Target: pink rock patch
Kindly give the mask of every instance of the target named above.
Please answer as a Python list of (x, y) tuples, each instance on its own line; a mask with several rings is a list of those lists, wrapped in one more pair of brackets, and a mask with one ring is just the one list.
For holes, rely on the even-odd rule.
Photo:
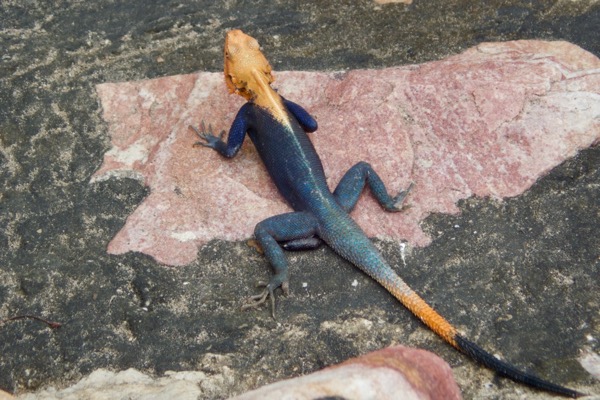
[[(361, 200), (352, 214), (368, 235), (423, 246), (431, 241), (418, 224), (432, 212), (457, 213), (456, 201), (472, 196), (511, 197), (523, 193), (541, 176), (578, 151), (600, 141), (600, 60), (577, 46), (564, 42), (521, 41), (481, 44), (458, 55), (426, 64), (375, 70), (357, 70), (346, 72), (278, 72), (276, 86), (281, 94), (305, 107), (319, 121), (319, 131), (310, 134), (321, 157), (332, 189), (350, 166), (364, 159), (372, 164), (394, 194), (412, 182), (416, 184), (406, 202), (411, 207), (401, 213), (385, 213), (368, 194)], [(185, 265), (195, 260), (198, 248), (212, 239), (239, 240), (251, 237), (255, 224), (267, 217), (290, 210), (274, 188), (249, 139), (235, 159), (227, 161), (210, 149), (193, 146), (197, 136), (187, 127), (203, 120), (212, 124), (216, 132), (228, 129), (244, 99), (227, 94), (221, 73), (199, 73), (135, 82), (101, 84), (97, 86), (113, 147), (105, 154), (104, 162), (91, 181), (127, 176), (143, 181), (152, 191), (108, 246), (108, 253), (117, 254), (139, 250), (168, 265)]]
[(447, 363), (437, 356), (429, 352), (400, 346), (396, 346), (370, 353), (360, 357), (351, 359), (340, 364), (312, 374), (275, 383), (233, 398), (230, 400), (278, 399), (289, 398), (306, 400), (329, 397), (355, 399), (404, 400), (443, 400), (454, 400), (461, 399), (460, 391), (454, 379), (450, 368)]

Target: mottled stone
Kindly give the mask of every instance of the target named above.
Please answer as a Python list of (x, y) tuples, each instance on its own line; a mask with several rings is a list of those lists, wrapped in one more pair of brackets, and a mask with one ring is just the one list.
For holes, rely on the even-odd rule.
[(370, 353), (360, 357), (351, 359), (337, 365), (312, 374), (275, 383), (233, 398), (232, 400), (279, 399), (289, 398), (290, 399), (305, 400), (327, 397), (349, 399), (374, 400), (443, 399), (447, 400), (460, 399), (461, 395), (448, 364), (436, 355), (426, 351), (399, 346), (395, 346)]
[(579, 356), (579, 361), (582, 367), (591, 375), (598, 380), (600, 380), (600, 355), (596, 353), (589, 349), (584, 349), (580, 357)]
[(378, 4), (382, 4), (399, 3), (403, 3), (408, 5), (412, 4), (412, 0), (373, 0)]
[(131, 399), (144, 400), (195, 400), (210, 394), (201, 387), (211, 380), (203, 372), (195, 371), (185, 371), (177, 372), (167, 371), (166, 376), (158, 378), (153, 378), (135, 369), (131, 368), (124, 371), (114, 372), (104, 369), (98, 369), (68, 388), (58, 389), (52, 387), (40, 390), (36, 392), (17, 396), (19, 400), (78, 400), (82, 399), (91, 400), (127, 400)]
[[(277, 72), (276, 88), (289, 99), (299, 102), (317, 118), (321, 128), (310, 136), (322, 158), (330, 184), (333, 188), (347, 169), (362, 159), (372, 163), (393, 193), (406, 187), (411, 182), (415, 183), (405, 212), (393, 214), (383, 212), (371, 197), (366, 195), (352, 215), (369, 235), (424, 246), (431, 240), (421, 229), (419, 223), (432, 212), (457, 213), (456, 201), (475, 195), (499, 198), (520, 195), (552, 168), (600, 139), (600, 59), (574, 45), (564, 42), (520, 41), (501, 43), (485, 43), (443, 60), (420, 65), (374, 70), (355, 70), (347, 72)], [(141, 251), (168, 265), (183, 265), (195, 260), (198, 247), (212, 239), (239, 240), (250, 237), (255, 224), (264, 218), (290, 210), (276, 191), (249, 140), (234, 160), (225, 160), (209, 149), (192, 146), (197, 139), (187, 125), (198, 125), (202, 119), (213, 124), (216, 131), (227, 130), (243, 100), (227, 94), (221, 73), (200, 73), (136, 82), (98, 84), (98, 88), (113, 147), (105, 154), (104, 163), (92, 180), (100, 180), (117, 175), (142, 180), (152, 191), (108, 246), (110, 254)]]
[(4, 391), (0, 390), (0, 400), (10, 400), (15, 398), (10, 394)]
[[(339, 396), (344, 398), (365, 400), (406, 399), (461, 399), (460, 392), (447, 363), (437, 356), (427, 351), (400, 346), (395, 346), (354, 358), (312, 374), (271, 384), (236, 397), (237, 400), (262, 399), (313, 399), (323, 396)], [(230, 372), (227, 368), (216, 376), (209, 376), (199, 371), (167, 371), (164, 377), (154, 378), (135, 369), (131, 368), (125, 371), (115, 372), (104, 369), (98, 369), (72, 386), (62, 389), (50, 387), (15, 397), (22, 400), (76, 400), (80, 399), (97, 400), (107, 399), (122, 400), (135, 398), (140, 400), (220, 398), (217, 385), (228, 385), (234, 380)], [(0, 400), (4, 393), (0, 391)]]

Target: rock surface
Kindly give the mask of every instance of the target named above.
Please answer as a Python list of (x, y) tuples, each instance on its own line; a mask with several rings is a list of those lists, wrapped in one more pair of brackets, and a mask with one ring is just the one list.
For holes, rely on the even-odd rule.
[[(297, 101), (316, 117), (321, 127), (311, 137), (322, 158), (330, 186), (334, 187), (346, 170), (363, 159), (372, 164), (393, 192), (416, 183), (406, 203), (410, 208), (399, 214), (384, 213), (369, 195), (352, 214), (368, 235), (424, 246), (431, 241), (419, 225), (431, 213), (457, 213), (456, 201), (473, 196), (510, 197), (522, 193), (552, 168), (600, 139), (600, 59), (574, 45), (564, 42), (520, 41), (482, 44), (444, 60), (419, 65), (378, 70), (357, 70), (343, 73), (277, 72), (277, 89), (289, 99)], [(168, 265), (185, 265), (195, 260), (198, 247), (213, 239), (238, 240), (250, 237), (257, 222), (275, 214), (290, 210), (276, 191), (249, 140), (235, 159), (228, 162), (209, 149), (192, 147), (197, 138), (188, 127), (204, 120), (213, 124), (216, 132), (227, 129), (243, 101), (227, 94), (221, 73), (200, 73), (133, 82), (101, 84), (97, 86), (113, 147), (105, 154), (104, 163), (92, 180), (98, 181), (115, 175), (141, 179), (152, 191), (108, 246), (109, 254), (141, 251)]]
[(232, 400), (286, 399), (307, 400), (319, 398), (337, 398), (363, 400), (383, 400), (444, 399), (449, 400), (461, 398), (460, 391), (453, 378), (451, 370), (446, 362), (430, 352), (399, 346), (395, 346), (370, 353), (363, 356), (348, 360), (340, 364), (312, 374), (272, 384), (233, 398)]
[[(342, 363), (308, 375), (271, 384), (232, 398), (236, 400), (252, 400), (256, 399), (275, 400), (285, 399), (306, 400), (332, 396), (336, 398), (363, 400), (400, 400), (437, 399), (452, 400), (461, 398), (460, 391), (453, 378), (451, 369), (446, 362), (439, 357), (427, 351), (400, 346), (395, 346), (348, 360)], [(165, 377), (155, 379), (134, 369), (130, 369), (116, 373), (103, 369), (99, 369), (69, 388), (59, 390), (50, 388), (16, 397), (21, 400), (101, 400), (105, 399), (118, 400), (160, 400), (164, 399), (191, 400), (208, 397), (219, 397), (217, 393), (211, 393), (211, 378), (204, 373), (197, 371), (167, 372)]]
[(8, 400), (15, 399), (13, 398), (15, 397), (10, 394), (1, 390), (0, 391), (0, 400)]
[[(596, 0), (563, 1), (497, 0), (474, 2), (459, 0), (413, 1), (411, 5), (335, 0), (330, 2), (264, 1), (222, 3), (158, 0), (151, 3), (108, 1), (24, 2), (0, 1), (2, 56), (0, 64), (0, 319), (31, 313), (63, 324), (59, 330), (26, 318), (0, 326), (0, 390), (20, 394), (49, 386), (67, 388), (99, 368), (122, 372), (132, 367), (150, 376), (163, 377), (166, 371), (201, 371), (213, 378), (213, 399), (220, 399), (276, 381), (312, 372), (361, 354), (398, 343), (429, 349), (449, 362), (465, 399), (543, 400), (556, 398), (499, 378), (450, 348), (395, 302), (382, 288), (327, 249), (291, 254), (291, 297), (278, 296), (278, 322), (265, 309), (240, 313), (242, 299), (255, 293), (254, 281), (267, 278), (271, 270), (262, 256), (243, 242), (214, 240), (203, 247), (191, 265), (169, 269), (142, 253), (107, 254), (107, 245), (151, 190), (136, 179), (109, 179), (89, 185), (111, 143), (95, 86), (100, 83), (144, 80), (201, 71), (221, 72), (224, 31), (242, 27), (260, 39), (276, 70), (339, 71), (388, 68), (443, 59), (480, 43), (525, 39), (570, 41), (600, 57), (600, 3)], [(588, 393), (600, 393), (600, 382), (592, 376), (594, 365), (580, 358), (584, 351), (600, 355), (600, 263), (600, 146), (585, 149), (550, 171), (522, 195), (502, 200), (476, 197), (459, 202), (460, 215), (433, 214), (421, 224), (433, 240), (429, 246), (414, 248), (376, 240), (376, 244), (409, 284), (485, 349), (541, 376)]]
[(115, 372), (104, 369), (98, 369), (72, 386), (65, 389), (48, 388), (37, 392), (18, 396), (17, 399), (26, 400), (125, 400), (165, 400), (169, 399), (186, 400), (197, 400), (203, 393), (200, 386), (207, 378), (204, 373), (196, 371), (186, 371), (176, 372), (168, 371), (165, 377), (155, 379), (132, 368), (125, 371)]

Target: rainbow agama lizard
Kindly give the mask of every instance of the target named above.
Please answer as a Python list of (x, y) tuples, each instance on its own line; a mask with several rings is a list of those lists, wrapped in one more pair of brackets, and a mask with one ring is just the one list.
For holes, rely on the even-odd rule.
[(410, 187), (395, 196), (389, 195), (385, 185), (369, 163), (359, 162), (346, 173), (332, 193), (328, 187), (321, 161), (307, 134), (317, 130), (317, 121), (300, 106), (282, 97), (270, 85), (274, 79), (269, 62), (262, 53), (257, 41), (238, 29), (227, 32), (224, 51), (225, 59), (225, 81), (230, 91), (245, 98), (248, 102), (241, 107), (229, 131), (227, 142), (223, 141), (224, 131), (217, 137), (202, 124), (202, 130), (197, 132), (201, 139), (200, 145), (212, 148), (225, 157), (232, 159), (240, 149), (246, 134), (250, 137), (276, 186), (294, 211), (269, 218), (257, 224), (254, 233), (274, 271), (273, 276), (262, 293), (249, 299), (245, 307), (254, 307), (264, 303), (269, 297), (274, 313), (274, 290), (279, 288), (288, 293), (288, 263), (283, 250), (297, 250), (313, 248), (324, 242), (341, 256), (359, 268), (383, 286), (426, 325), (452, 346), (489, 368), (513, 380), (539, 389), (569, 397), (579, 397), (583, 394), (523, 372), (507, 362), (498, 359), (461, 335), (457, 330), (431, 307), (398, 276), (363, 232), (348, 214), (354, 207), (364, 187), (368, 186), (375, 198), (384, 209), (391, 212), (399, 212)]

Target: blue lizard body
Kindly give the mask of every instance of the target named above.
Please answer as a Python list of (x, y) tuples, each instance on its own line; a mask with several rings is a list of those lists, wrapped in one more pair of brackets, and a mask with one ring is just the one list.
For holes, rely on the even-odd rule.
[(340, 255), (376, 280), (435, 332), (453, 346), (488, 367), (516, 381), (565, 396), (578, 397), (580, 393), (546, 381), (521, 371), (510, 364), (496, 358), (462, 336), (457, 330), (426, 303), (395, 273), (361, 229), (349, 216), (365, 186), (369, 187), (371, 192), (384, 209), (394, 212), (401, 210), (401, 205), (410, 188), (393, 197), (389, 195), (381, 179), (368, 163), (360, 162), (348, 170), (333, 192), (329, 190), (321, 161), (307, 133), (317, 131), (317, 121), (300, 106), (283, 98), (269, 86), (273, 79), (270, 66), (262, 54), (256, 41), (238, 30), (228, 32), (225, 48), (225, 79), (230, 90), (245, 97), (248, 101), (239, 111), (230, 129), (227, 142), (207, 131), (196, 131), (202, 140), (199, 144), (212, 148), (227, 158), (234, 158), (248, 134), (279, 191), (295, 211), (271, 217), (257, 224), (254, 233), (274, 271), (273, 276), (262, 293), (251, 298), (248, 307), (258, 306), (270, 298), (274, 311), (274, 290), (281, 287), (285, 293), (288, 289), (288, 263), (283, 249), (295, 250), (316, 247), (323, 241)]
[[(279, 243), (286, 242), (295, 249), (303, 249), (293, 243), (305, 243), (304, 239), (316, 237), (322, 240), (343, 257), (383, 284), (393, 281), (398, 286), (398, 277), (356, 223), (347, 214), (354, 207), (365, 184), (369, 185), (375, 196), (385, 208), (391, 211), (397, 211), (407, 192), (402, 192), (394, 198), (389, 195), (382, 181), (369, 164), (364, 162), (358, 163), (343, 177), (334, 194), (329, 190), (321, 161), (306, 132), (314, 132), (317, 128), (317, 121), (300, 106), (282, 98), (287, 111), (287, 123), (283, 124), (266, 109), (251, 102), (246, 103), (239, 111), (229, 132), (227, 144), (213, 140), (213, 147), (225, 157), (234, 157), (241, 147), (244, 137), (248, 134), (279, 191), (295, 211), (267, 219), (256, 226), (255, 235), (275, 270), (275, 276), (267, 287), (272, 299), (273, 290), (287, 282), (287, 261)], [(401, 286), (407, 294), (413, 292), (403, 281)]]

